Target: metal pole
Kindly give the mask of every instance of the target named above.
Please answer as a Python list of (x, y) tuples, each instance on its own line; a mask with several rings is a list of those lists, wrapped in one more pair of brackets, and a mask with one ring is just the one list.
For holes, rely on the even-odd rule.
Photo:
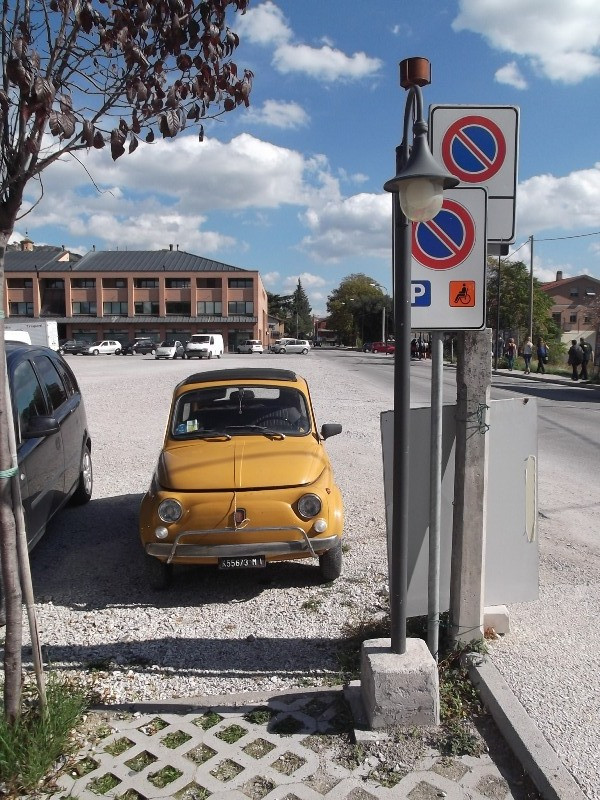
[(386, 341), (386, 312), (385, 303), (382, 309), (382, 342), (385, 343)]
[[(396, 343), (394, 369), (394, 443), (393, 476), (392, 555), (390, 598), (391, 634), (391, 649), (393, 653), (402, 654), (406, 652), (407, 562), (408, 556), (409, 506), (409, 434), (410, 412), (411, 264), (412, 238), (412, 226), (400, 209), (399, 194), (395, 193), (393, 202), (394, 218), (394, 311)], [(397, 173), (403, 168), (406, 162), (408, 122), (415, 90), (411, 89), (407, 101), (403, 143), (396, 149)]]
[(440, 603), (439, 597), (440, 571), (441, 490), (442, 478), (442, 416), (443, 384), (443, 333), (435, 331), (430, 335), (432, 366), (431, 411), (430, 453), (430, 494), (429, 539), (428, 596), (428, 609), (427, 640), (429, 649), (433, 657), (438, 660), (439, 643)]
[(501, 275), (501, 256), (498, 254), (498, 263), (497, 286), (497, 301), (496, 324), (496, 335), (494, 351), (494, 369), (498, 370), (498, 357), (499, 335), (500, 313), (500, 303), (501, 281), (500, 277)]
[(531, 341), (533, 341), (533, 300), (534, 294), (533, 290), (534, 286), (533, 279), (533, 246), (534, 238), (532, 234), (529, 238), (530, 244), (530, 297), (529, 320), (529, 336)]

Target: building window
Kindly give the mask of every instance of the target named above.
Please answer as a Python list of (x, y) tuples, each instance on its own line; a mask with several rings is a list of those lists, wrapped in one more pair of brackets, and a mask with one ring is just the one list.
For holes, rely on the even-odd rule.
[(108, 316), (128, 316), (128, 305), (126, 301), (120, 302), (117, 301), (113, 302), (103, 302), (103, 315)]
[(73, 316), (84, 315), (88, 316), (92, 315), (96, 315), (96, 301), (72, 301), (72, 312)]
[(590, 324), (591, 319), (590, 316), (586, 315), (584, 315), (583, 319), (583, 323), (586, 324)]
[(170, 289), (190, 289), (190, 279), (165, 279), (165, 288)]
[(576, 313), (572, 314), (574, 313), (570, 314), (569, 321), (571, 323), (576, 323), (577, 321), (577, 315)]
[(207, 315), (222, 316), (222, 301), (199, 301), (197, 304), (197, 315)]
[(253, 288), (253, 279), (232, 278), (228, 279), (228, 288)]
[(254, 303), (251, 301), (230, 301), (228, 304), (228, 315), (254, 315)]
[(197, 288), (221, 288), (221, 280), (216, 278), (198, 278), (196, 282)]
[(10, 316), (33, 316), (33, 302), (9, 302), (9, 310)]
[(7, 289), (29, 288), (33, 288), (33, 283), (32, 279), (7, 278)]
[(64, 279), (44, 279), (44, 285), (46, 289), (59, 289), (64, 290)]
[(136, 315), (146, 315), (159, 316), (159, 305), (158, 301), (134, 301), (134, 310)]
[(166, 314), (171, 315), (175, 315), (175, 314), (187, 316), (191, 316), (191, 306), (190, 302), (179, 302), (171, 301), (165, 303), (165, 310)]
[(72, 278), (71, 281), (71, 288), (95, 288), (96, 284), (96, 278)]
[(555, 323), (559, 326), (561, 325), (561, 312), (557, 312), (552, 314), (552, 318)]
[(579, 295), (579, 289), (576, 287), (572, 287), (569, 292), (570, 297), (578, 297)]
[(102, 278), (102, 284), (103, 288), (127, 288), (127, 279), (123, 278), (109, 279), (111, 278)]
[(158, 279), (145, 279), (136, 278), (134, 281), (134, 288), (144, 288), (146, 289), (159, 288), (159, 283)]

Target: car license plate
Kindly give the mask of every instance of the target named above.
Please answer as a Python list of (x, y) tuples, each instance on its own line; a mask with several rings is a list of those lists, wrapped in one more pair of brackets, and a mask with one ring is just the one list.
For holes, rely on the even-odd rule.
[(249, 557), (227, 557), (219, 558), (218, 565), (219, 569), (224, 569), (228, 570), (232, 569), (255, 568), (261, 568), (266, 566), (266, 559), (264, 555), (259, 556)]

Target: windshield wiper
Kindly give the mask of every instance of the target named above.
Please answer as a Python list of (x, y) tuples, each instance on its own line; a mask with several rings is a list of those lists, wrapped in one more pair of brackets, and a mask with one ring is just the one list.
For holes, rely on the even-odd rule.
[(231, 440), (232, 436), (224, 431), (219, 431), (215, 429), (208, 430), (204, 430), (192, 431), (181, 434), (179, 436), (192, 439), (200, 438), (203, 439), (215, 439), (219, 438), (227, 440)]
[(248, 430), (260, 433), (270, 438), (277, 439), (286, 439), (285, 435), (282, 433), (262, 426), (251, 424), (246, 424), (244, 425), (230, 425), (226, 426), (226, 430)]

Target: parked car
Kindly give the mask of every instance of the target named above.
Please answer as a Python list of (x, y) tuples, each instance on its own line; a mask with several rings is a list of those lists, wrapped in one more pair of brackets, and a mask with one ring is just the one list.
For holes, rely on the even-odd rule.
[(7, 372), (12, 403), (21, 493), (29, 550), (33, 547), (43, 535), (50, 520), (69, 500), (77, 505), (87, 503), (92, 496), (93, 478), (91, 454), (92, 445), (82, 396), (74, 374), (62, 356), (50, 348), (6, 341)]
[(181, 341), (177, 340), (165, 340), (155, 349), (155, 360), (164, 359), (173, 359), (180, 358), (185, 359), (185, 348)]
[(395, 354), (395, 342), (374, 342), (372, 346), (372, 352), (376, 353)]
[(310, 343), (308, 340), (294, 339), (287, 339), (285, 340), (278, 340), (273, 347), (273, 352), (278, 353), (295, 353), (308, 354), (310, 347)]
[(156, 349), (156, 343), (151, 339), (136, 339), (122, 345), (121, 350), (121, 355), (150, 354), (154, 354)]
[(341, 432), (341, 424), (325, 424), (318, 430), (306, 380), (290, 370), (256, 368), (207, 371), (189, 376), (175, 387), (162, 451), (140, 510), (140, 534), (149, 582), (156, 589), (167, 588), (174, 564), (216, 565), (224, 572), (245, 568), (264, 568), (269, 562), (317, 557), (322, 578), (328, 582), (340, 576), (342, 565), (343, 502), (335, 481), (323, 441)]
[(365, 342), (362, 347), (362, 352), (373, 352), (373, 344), (375, 343), (369, 342)]
[(59, 347), (59, 351), (62, 355), (67, 354), (77, 355), (86, 353), (90, 343), (80, 340), (65, 340)]
[(236, 349), (239, 354), (245, 353), (247, 354), (258, 353), (263, 354), (263, 346), (261, 340), (256, 340), (248, 339), (238, 344)]
[(102, 340), (87, 347), (86, 353), (94, 355), (105, 354), (113, 354), (118, 355), (121, 351), (121, 343), (115, 340)]

